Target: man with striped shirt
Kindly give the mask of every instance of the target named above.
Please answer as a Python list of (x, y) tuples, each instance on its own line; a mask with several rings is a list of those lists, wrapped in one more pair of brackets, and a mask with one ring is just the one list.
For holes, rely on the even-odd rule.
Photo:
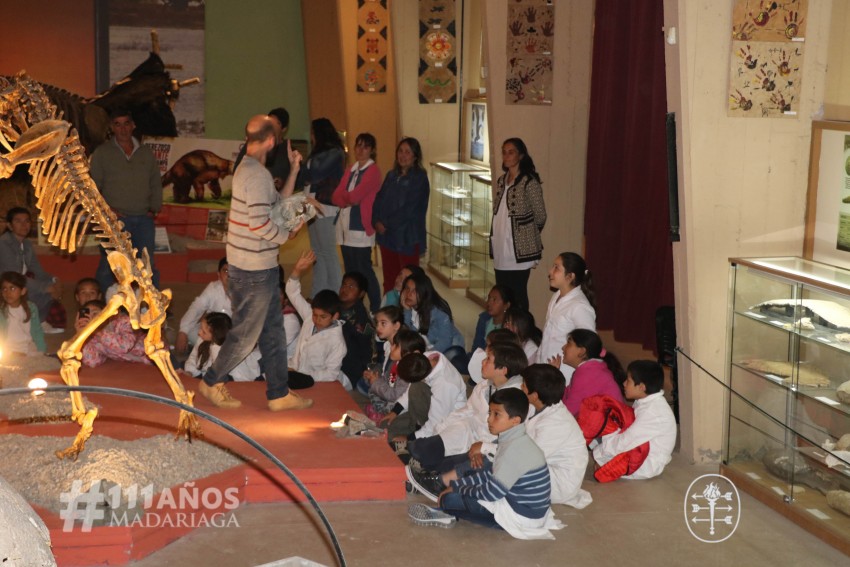
[[(268, 115), (256, 115), (246, 125), (246, 156), (234, 174), (226, 251), (229, 265), (229, 288), (231, 300), (233, 325), (215, 361), (204, 375), (199, 388), (201, 394), (218, 407), (237, 408), (242, 403), (231, 396), (224, 384), (228, 375), (258, 344), (262, 359), (261, 368), (266, 376), (268, 408), (273, 411), (310, 408), (314, 402), (289, 390), (286, 342), (279, 296), (279, 272), (278, 265), (279, 247), (295, 236), (302, 224), (290, 233), (281, 232), (270, 219), (270, 210), (280, 197), (270, 173), (265, 167), (266, 157), (275, 145), (275, 127)], [(291, 169), (281, 193), (291, 193), (301, 163), (301, 154), (287, 147)]]

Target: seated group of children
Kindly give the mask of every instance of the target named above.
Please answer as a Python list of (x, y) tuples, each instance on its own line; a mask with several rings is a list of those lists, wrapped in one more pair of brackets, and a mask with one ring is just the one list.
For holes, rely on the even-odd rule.
[[(576, 346), (589, 338), (577, 329), (564, 348), (564, 361), (585, 370), (575, 373), (569, 389), (559, 361), (529, 365), (518, 335), (506, 329), (489, 332), (479, 382), (465, 399), (462, 377), (433, 353), (421, 351), (422, 346), (402, 328), (396, 331), (391, 359), (397, 359), (397, 381), (407, 393), (400, 395), (386, 418), (389, 440), (401, 458), (410, 460), (405, 469), (412, 488), (438, 504), (438, 508), (416, 503), (409, 508), (410, 517), (418, 524), (448, 527), (459, 519), (502, 528), (515, 537), (525, 539), (552, 538), (550, 531), (561, 527), (551, 514), (550, 503), (585, 508), (593, 499), (581, 486), (589, 460), (588, 445), (598, 470), (612, 476), (596, 476), (601, 480), (651, 478), (660, 474), (670, 460), (676, 436), (675, 419), (663, 395), (663, 371), (655, 361), (636, 361), (630, 365), (624, 383), (626, 398), (634, 401), (633, 410), (626, 405), (609, 365), (622, 372), (618, 360), (590, 339), (590, 348)], [(614, 405), (630, 418), (611, 430), (596, 429), (600, 402), (605, 411)], [(615, 463), (619, 467), (616, 474), (609, 472)], [(600, 372), (598, 365), (606, 367), (607, 373)], [(577, 404), (576, 416), (569, 410)]]
[[(410, 506), (409, 516), (419, 524), (449, 526), (459, 519), (502, 528), (517, 538), (552, 538), (550, 531), (562, 527), (550, 512), (552, 503), (584, 508), (593, 500), (582, 487), (591, 448), (597, 480), (644, 479), (659, 475), (670, 460), (676, 436), (675, 419), (662, 393), (663, 371), (655, 361), (635, 361), (625, 370), (592, 330), (575, 329), (569, 333), (560, 355), (545, 363), (529, 364), (541, 339), (530, 313), (510, 307), (510, 292), (497, 286), (492, 290), (476, 331), (475, 352), (458, 356), (450, 310), (420, 269), (407, 266), (373, 319), (363, 303), (368, 283), (360, 273), (346, 273), (339, 291), (322, 290), (309, 302), (302, 296), (300, 278), (313, 264), (316, 256), (309, 250), (298, 259), (288, 280), (281, 275), (281, 302), (286, 330), (291, 389), (306, 388), (319, 381), (335, 381), (369, 396), (365, 414), (387, 428), (388, 440), (403, 461), (412, 487), (439, 505), (435, 508), (419, 504)], [(221, 260), (218, 277), (193, 302), (181, 322), (174, 349), (184, 374), (199, 378), (214, 360), (231, 326), (231, 308), (227, 290), (227, 261)], [(0, 330), (8, 350), (24, 353), (44, 352), (44, 341), (36, 307), (26, 299), (26, 280), (14, 272), (0, 275)], [(83, 365), (96, 366), (109, 359), (150, 363), (144, 352), (145, 331), (132, 329), (127, 313), (117, 312), (83, 346)], [(106, 308), (98, 282), (87, 277), (76, 285), (75, 297), (80, 308), (74, 325), (79, 332)], [(229, 375), (236, 381), (263, 380), (257, 348)], [(469, 395), (458, 364), (462, 357), (474, 386)], [(568, 385), (562, 364), (575, 370)]]

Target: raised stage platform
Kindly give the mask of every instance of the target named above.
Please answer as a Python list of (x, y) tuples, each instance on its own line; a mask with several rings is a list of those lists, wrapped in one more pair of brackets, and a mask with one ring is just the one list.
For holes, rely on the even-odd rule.
[[(229, 383), (231, 394), (242, 401), (242, 408), (231, 410), (217, 409), (198, 393), (195, 397), (195, 405), (239, 429), (256, 440), (289, 467), (319, 501), (403, 500), (405, 475), (403, 466), (383, 439), (367, 438), (339, 439), (328, 426), (348, 410), (357, 409), (357, 404), (338, 383), (320, 383), (303, 394), (316, 400), (314, 407), (305, 411), (273, 413), (266, 408), (265, 382)], [(120, 565), (145, 556), (190, 532), (193, 528), (177, 526), (159, 527), (94, 527), (90, 533), (82, 533), (78, 527), (71, 532), (62, 532), (63, 522), (56, 513), (37, 510), (50, 529), (54, 552), (59, 565)], [(221, 427), (203, 421), (205, 439), (246, 458), (249, 463), (195, 482), (197, 488), (237, 489), (242, 504), (305, 500), (288, 477), (254, 449)], [(174, 433), (178, 415), (177, 409), (146, 401), (110, 395), (86, 394), (86, 398), (102, 407), (94, 426), (94, 435), (129, 440)], [(111, 362), (100, 367), (81, 371), (81, 384), (115, 387), (142, 391), (171, 398), (170, 389), (154, 366)], [(79, 429), (72, 423), (42, 424), (35, 425), (2, 421), (0, 432), (34, 436), (43, 435), (66, 436), (71, 440)], [(57, 373), (38, 373), (58, 386), (63, 382)], [(197, 382), (186, 382), (187, 389), (197, 391)], [(183, 441), (175, 441), (173, 451), (180, 451)]]

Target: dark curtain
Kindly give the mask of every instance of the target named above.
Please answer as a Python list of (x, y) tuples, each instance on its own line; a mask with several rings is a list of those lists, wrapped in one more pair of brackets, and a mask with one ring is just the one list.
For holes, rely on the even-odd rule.
[(655, 350), (655, 310), (661, 305), (673, 305), (673, 266), (669, 229), (665, 130), (666, 96), (662, 0), (596, 0), (590, 105), (585, 222), (586, 259), (597, 295), (597, 327), (613, 331), (617, 341), (642, 343), (648, 349)]

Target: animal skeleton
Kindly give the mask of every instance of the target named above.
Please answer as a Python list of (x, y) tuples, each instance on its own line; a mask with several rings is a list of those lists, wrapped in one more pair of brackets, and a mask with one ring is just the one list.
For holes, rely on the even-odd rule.
[[(139, 257), (121, 223), (103, 198), (89, 175), (88, 162), (76, 131), (58, 116), (56, 107), (51, 104), (40, 84), (22, 72), (10, 79), (0, 77), (0, 144), (8, 153), (0, 154), (0, 178), (9, 176), (18, 164), (28, 163), (44, 233), (50, 243), (72, 253), (78, 248), (90, 224), (106, 252), (109, 264), (118, 281), (118, 290), (101, 313), (61, 346), (58, 352), (62, 365), (60, 372), (64, 382), (70, 386), (78, 386), (83, 344), (85, 340), (122, 307), (127, 309), (133, 329), (146, 329), (145, 351), (164, 376), (178, 402), (191, 406), (194, 393), (186, 390), (171, 363), (168, 350), (162, 339), (162, 327), (171, 298), (171, 290), (159, 290), (152, 284), (152, 271), (147, 250)], [(80, 392), (71, 392), (72, 419), (82, 427), (70, 447), (56, 453), (57, 457), (76, 459), (92, 432), (97, 408), (87, 410)], [(176, 435), (190, 438), (201, 434), (200, 424), (192, 413), (181, 411)]]

